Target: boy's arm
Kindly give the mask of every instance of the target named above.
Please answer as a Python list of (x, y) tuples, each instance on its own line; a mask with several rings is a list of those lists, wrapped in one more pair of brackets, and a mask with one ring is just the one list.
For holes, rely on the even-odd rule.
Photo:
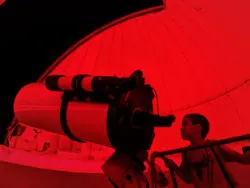
[(197, 177), (197, 175), (194, 170), (191, 170), (192, 181), (192, 185), (193, 184), (195, 188), (210, 188), (209, 184), (206, 182), (204, 182)]
[(250, 164), (250, 151), (249, 151), (244, 154), (242, 154), (225, 146), (220, 146), (219, 148), (219, 152), (220, 152), (224, 160), (228, 162), (237, 162), (243, 164)]
[(191, 184), (192, 182), (190, 174), (188, 173), (183, 162), (182, 160), (182, 162), (180, 166), (180, 168), (173, 160), (169, 159), (168, 159), (164, 156), (161, 158), (164, 160), (165, 166), (174, 171), (176, 174), (178, 176), (184, 181), (187, 183)]

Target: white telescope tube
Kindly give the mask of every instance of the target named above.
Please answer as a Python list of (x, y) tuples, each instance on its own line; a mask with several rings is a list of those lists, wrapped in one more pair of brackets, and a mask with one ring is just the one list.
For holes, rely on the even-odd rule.
[[(33, 83), (25, 86), (19, 91), (15, 99), (14, 104), (14, 112), (17, 119), (22, 123), (38, 128), (46, 130), (52, 132), (60, 134), (66, 134), (62, 127), (61, 122), (60, 112), (61, 108), (63, 92), (56, 92), (48, 90), (43, 83)], [(75, 138), (79, 141), (87, 141), (107, 146), (112, 147), (108, 136), (107, 123), (108, 104), (91, 103), (74, 101), (69, 101), (66, 111), (65, 118), (67, 127), (74, 138)]]

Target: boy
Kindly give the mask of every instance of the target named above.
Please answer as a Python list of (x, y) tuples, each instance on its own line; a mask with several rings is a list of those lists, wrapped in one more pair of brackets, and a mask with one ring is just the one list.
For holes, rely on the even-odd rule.
[[(197, 188), (213, 188), (217, 187), (219, 188), (236, 187), (237, 184), (233, 177), (230, 173), (226, 168), (224, 162), (237, 162), (243, 164), (250, 164), (250, 152), (246, 152), (245, 154), (241, 154), (226, 147), (221, 145), (208, 148), (201, 149), (189, 151), (182, 153), (182, 164), (178, 167), (172, 160), (162, 156), (163, 161), (164, 160), (166, 167), (175, 171), (175, 172), (181, 179)], [(182, 139), (189, 141), (191, 146), (200, 145), (205, 143), (210, 142), (206, 137), (209, 131), (209, 123), (206, 117), (200, 114), (188, 114), (184, 116), (182, 123), (181, 133)], [(222, 171), (221, 166), (223, 169)]]

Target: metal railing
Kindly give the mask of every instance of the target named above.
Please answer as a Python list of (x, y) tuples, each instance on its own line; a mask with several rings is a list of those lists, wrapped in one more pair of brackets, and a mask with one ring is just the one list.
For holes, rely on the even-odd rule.
[[(150, 158), (151, 163), (154, 164), (155, 159), (163, 155), (171, 155), (185, 152), (195, 150), (212, 147), (221, 145), (228, 144), (241, 141), (248, 140), (250, 141), (250, 134), (246, 134), (244, 135), (238, 136), (225, 139), (218, 140), (203, 144), (195, 146), (189, 147), (183, 147), (175, 149), (165, 151), (157, 152), (153, 152)], [(178, 186), (175, 175), (174, 176), (172, 171), (171, 176), (171, 178), (175, 188), (179, 187)], [(221, 169), (224, 175), (225, 176), (226, 176), (223, 171), (222, 167), (220, 166)], [(153, 174), (151, 174), (151, 177), (153, 181)], [(219, 163), (218, 159), (217, 160)], [(233, 187), (232, 185), (231, 187)], [(171, 172), (171, 169), (170, 170)]]

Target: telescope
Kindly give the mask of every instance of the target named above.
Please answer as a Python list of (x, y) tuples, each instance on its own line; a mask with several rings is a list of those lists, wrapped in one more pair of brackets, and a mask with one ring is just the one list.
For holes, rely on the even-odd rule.
[(154, 137), (154, 128), (158, 126), (161, 127), (170, 127), (176, 118), (173, 115), (161, 116), (153, 114), (153, 100), (155, 96), (152, 87), (145, 83), (142, 71), (136, 70), (128, 77), (105, 76), (77, 75), (70, 76), (64, 75), (49, 75), (43, 83), (32, 83), (25, 86), (19, 91), (15, 99), (14, 106), (14, 113), (19, 122), (41, 129), (68, 136), (72, 140), (80, 142), (90, 142), (114, 148), (116, 150), (129, 156), (135, 160), (136, 154), (142, 150), (149, 150), (152, 144)]

